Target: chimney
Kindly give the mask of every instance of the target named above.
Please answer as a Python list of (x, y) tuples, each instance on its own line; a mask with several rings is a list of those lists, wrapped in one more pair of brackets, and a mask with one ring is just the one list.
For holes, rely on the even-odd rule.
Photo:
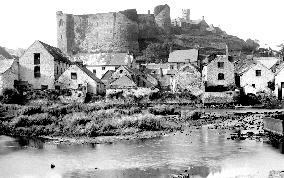
[(202, 16), (202, 20), (204, 20), (204, 16)]
[(148, 10), (148, 14), (150, 14), (150, 10)]

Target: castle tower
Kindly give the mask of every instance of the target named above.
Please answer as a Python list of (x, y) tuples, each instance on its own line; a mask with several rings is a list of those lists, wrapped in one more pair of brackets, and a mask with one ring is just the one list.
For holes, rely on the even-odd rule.
[(154, 12), (155, 20), (157, 24), (166, 34), (170, 34), (171, 24), (170, 12), (170, 8), (166, 3), (165, 5), (161, 5), (157, 6), (154, 8)]
[(185, 22), (190, 22), (190, 9), (182, 9), (182, 17), (187, 21)]
[(67, 54), (71, 52), (70, 49), (71, 49), (70, 38), (69, 40), (68, 35), (71, 33), (69, 32), (70, 24), (69, 26), (70, 17), (68, 17), (68, 14), (63, 14), (62, 11), (58, 11), (56, 14), (57, 22), (57, 46), (63, 53)]

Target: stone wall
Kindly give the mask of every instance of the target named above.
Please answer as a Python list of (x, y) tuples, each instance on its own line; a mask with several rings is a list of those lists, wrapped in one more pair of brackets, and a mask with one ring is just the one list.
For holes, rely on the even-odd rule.
[(157, 37), (159, 29), (163, 32), (169, 33), (171, 24), (170, 15), (170, 9), (168, 5), (163, 5), (155, 8), (155, 14), (137, 14), (137, 10), (133, 9), (117, 12), (104, 13), (84, 15), (80, 15), (64, 14), (60, 11), (56, 13), (57, 17), (57, 39), (58, 47), (65, 53), (71, 55), (79, 53), (117, 52), (137, 52), (139, 49), (138, 39), (151, 39)]

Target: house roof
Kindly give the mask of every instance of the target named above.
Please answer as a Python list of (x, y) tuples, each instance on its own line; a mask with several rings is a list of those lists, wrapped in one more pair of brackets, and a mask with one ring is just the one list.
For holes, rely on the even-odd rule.
[(254, 57), (253, 59), (258, 61), (260, 62), (269, 69), (271, 69), (279, 60), (278, 58), (272, 57)]
[(6, 59), (13, 59), (13, 56), (7, 52), (7, 50), (3, 47), (0, 46), (0, 56), (2, 56)]
[[(6, 73), (5, 72), (9, 69), (10, 69), (14, 61), (14, 59), (0, 59), (0, 74)], [(0, 58), (5, 58), (2, 56), (0, 56)]]
[(278, 66), (277, 67), (275, 73), (276, 76), (281, 70), (282, 72), (282, 70), (284, 67), (284, 62), (283, 62)]
[(82, 66), (78, 64), (74, 64), (79, 68), (91, 78), (98, 83), (102, 83), (102, 81), (96, 77), (97, 76), (85, 67)]
[(64, 55), (60, 49), (49, 45), (40, 41), (37, 41), (41, 44), (42, 44), (45, 49), (53, 56), (55, 60), (57, 60), (68, 63), (71, 63), (71, 61)]
[(101, 78), (101, 80), (109, 80), (110, 79), (112, 75), (115, 71), (111, 70), (108, 70)]
[(137, 86), (133, 80), (128, 77), (128, 76), (125, 75), (113, 81), (110, 85), (110, 86), (114, 86), (118, 88), (122, 87), (121, 88), (133, 87), (137, 87)]
[(160, 68), (164, 69), (168, 69), (170, 64), (168, 63), (162, 63), (158, 64), (152, 63), (148, 63), (150, 64), (145, 64), (145, 67), (148, 69), (160, 69)]
[(263, 67), (268, 69), (269, 70), (266, 66), (261, 63), (261, 62), (253, 60), (251, 60), (247, 62), (238, 67), (237, 68), (236, 70), (239, 75), (241, 75), (245, 73), (253, 67), (257, 65), (259, 65), (263, 66)]
[(190, 49), (188, 50), (178, 50), (174, 51), (169, 54), (168, 62), (176, 63), (180, 62), (184, 63), (193, 62), (197, 61), (198, 57), (198, 50), (196, 49)]
[(129, 60), (131, 63), (133, 60), (133, 56), (128, 54), (129, 53), (95, 53), (91, 54), (78, 54), (74, 56), (74, 61), (81, 60), (83, 61), (85, 65), (98, 65), (113, 66), (128, 65)]

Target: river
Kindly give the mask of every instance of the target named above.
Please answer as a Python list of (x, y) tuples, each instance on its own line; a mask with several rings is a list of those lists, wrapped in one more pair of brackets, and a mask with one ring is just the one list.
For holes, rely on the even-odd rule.
[[(50, 177), (55, 178), (84, 177), (123, 177), (127, 178), (134, 177), (171, 177), (172, 174), (177, 174), (182, 173), (186, 170), (194, 177), (202, 178), (253, 177), (268, 177), (269, 171), (273, 169), (278, 170), (283, 169), (284, 161), (284, 155), (280, 154), (278, 150), (265, 143), (249, 140), (238, 141), (236, 140), (228, 140), (229, 133), (222, 130), (209, 130), (204, 127), (201, 129), (173, 134), (157, 138), (141, 140), (123, 141), (117, 143), (107, 144), (90, 145), (46, 144), (42, 141), (37, 139), (15, 138), (4, 136), (0, 136), (0, 177), (15, 178), (19, 177), (38, 178)], [(55, 168), (51, 170), (50, 163), (55, 164)]]

